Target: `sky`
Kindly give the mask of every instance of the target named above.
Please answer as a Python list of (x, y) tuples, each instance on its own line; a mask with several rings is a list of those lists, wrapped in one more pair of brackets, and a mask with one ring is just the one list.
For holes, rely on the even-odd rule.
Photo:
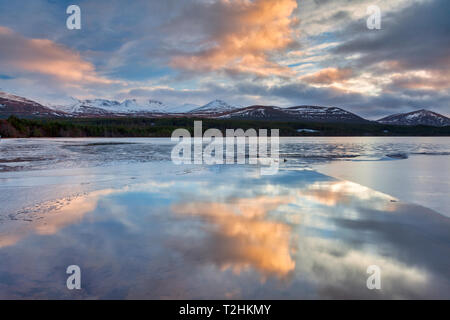
[[(376, 119), (386, 115), (426, 108), (448, 116), (450, 112), (450, 0), (175, 0), (86, 0), (76, 1), (54, 0), (0, 0), (0, 90), (26, 97), (45, 104), (68, 104), (71, 97), (82, 99), (100, 98), (122, 100), (131, 98), (159, 100), (169, 105), (192, 103), (202, 105), (216, 98), (242, 106), (258, 104), (282, 106), (315, 105), (340, 107), (370, 119)], [(81, 8), (81, 29), (68, 30), (66, 8), (73, 3)], [(376, 5), (381, 11), (381, 29), (369, 29), (366, 25), (371, 13), (367, 8)]]

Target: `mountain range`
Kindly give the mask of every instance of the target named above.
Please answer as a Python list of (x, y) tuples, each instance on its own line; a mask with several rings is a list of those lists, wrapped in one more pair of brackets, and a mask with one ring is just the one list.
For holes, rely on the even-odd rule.
[[(45, 106), (34, 101), (15, 95), (0, 91), (0, 117), (7, 117), (11, 115), (22, 117), (122, 117), (131, 116), (154, 117), (188, 117), (230, 119), (264, 120), (281, 121), (324, 122), (353, 123), (368, 123), (372, 122), (346, 110), (336, 107), (310, 106), (297, 106), (285, 108), (274, 106), (255, 105), (246, 107), (229, 104), (221, 100), (214, 100), (205, 105), (185, 104), (177, 106), (169, 106), (160, 101), (150, 99), (146, 100), (128, 99), (121, 102), (116, 100), (98, 99), (79, 100), (75, 99), (67, 105)], [(378, 120), (379, 123), (393, 125), (411, 125), (450, 126), (450, 118), (434, 112), (422, 109), (417, 111), (407, 113), (391, 115)]]

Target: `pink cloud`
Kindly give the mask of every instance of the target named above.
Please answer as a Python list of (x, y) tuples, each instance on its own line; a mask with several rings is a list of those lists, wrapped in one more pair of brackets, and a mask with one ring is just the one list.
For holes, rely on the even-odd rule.
[(288, 47), (295, 42), (293, 28), (297, 21), (292, 15), (298, 3), (294, 0), (257, 0), (253, 1), (241, 0), (222, 0), (208, 6), (209, 12), (220, 12), (221, 14), (214, 17), (220, 21), (207, 20), (216, 25), (210, 26), (211, 31), (207, 35), (202, 44), (207, 49), (191, 54), (182, 54), (174, 57), (171, 62), (172, 67), (199, 72), (224, 71), (235, 73), (249, 73), (263, 76), (275, 74), (282, 75), (290, 72), (288, 68), (282, 66), (270, 60), (270, 54)]
[(2, 47), (0, 51), (0, 68), (5, 71), (15, 73), (24, 74), (38, 74), (52, 77), (65, 84), (78, 84), (82, 83), (109, 84), (113, 81), (98, 75), (93, 65), (82, 58), (79, 53), (73, 51), (48, 39), (33, 39), (27, 38), (19, 34), (8, 28), (0, 26), (0, 42)]
[(316, 84), (330, 85), (330, 84), (343, 82), (351, 78), (353, 73), (351, 69), (326, 68), (319, 71), (315, 73), (302, 77), (301, 79), (309, 83)]

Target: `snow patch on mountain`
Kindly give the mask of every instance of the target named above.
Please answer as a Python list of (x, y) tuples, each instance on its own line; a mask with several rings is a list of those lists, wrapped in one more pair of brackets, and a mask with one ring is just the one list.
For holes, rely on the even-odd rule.
[(274, 106), (260, 106), (256, 105), (228, 112), (224, 115), (219, 116), (222, 118), (235, 118), (256, 119), (279, 120), (296, 120), (309, 121), (332, 122), (352, 122), (357, 123), (365, 122), (368, 121), (352, 113), (336, 107), (306, 106), (297, 106), (285, 108)]
[(447, 117), (437, 113), (427, 110), (423, 109), (407, 113), (397, 114), (391, 115), (378, 120), (377, 121), (384, 124), (399, 125), (418, 125), (441, 126), (450, 126), (450, 119)]
[(166, 109), (165, 110), (166, 113), (187, 113), (191, 111), (200, 107), (201, 106), (194, 104), (186, 103), (181, 105), (175, 106), (171, 106)]
[(220, 113), (227, 112), (242, 108), (242, 106), (239, 106), (231, 105), (222, 100), (216, 99), (203, 106), (190, 111), (190, 113), (205, 114)]
[(73, 103), (59, 107), (59, 109), (69, 113), (79, 114), (88, 113), (100, 114), (109, 113), (122, 114), (145, 113), (157, 113), (163, 112), (170, 107), (159, 101), (150, 99), (146, 100), (128, 99), (121, 102), (115, 100), (99, 99), (93, 99), (79, 100), (73, 98)]
[(35, 105), (39, 105), (38, 103), (22, 97), (4, 92), (0, 91), (0, 98), (7, 100), (23, 103), (25, 103)]

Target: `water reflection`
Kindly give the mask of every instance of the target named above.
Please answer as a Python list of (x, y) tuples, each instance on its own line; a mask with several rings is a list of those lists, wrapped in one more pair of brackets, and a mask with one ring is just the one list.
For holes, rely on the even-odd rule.
[(236, 274), (240, 274), (243, 269), (253, 268), (259, 271), (264, 275), (276, 275), (280, 277), (285, 276), (295, 268), (295, 262), (291, 256), (292, 249), (290, 241), (291, 235), (291, 227), (285, 223), (268, 220), (267, 213), (278, 209), (282, 204), (286, 204), (292, 201), (291, 197), (277, 197), (260, 196), (253, 198), (246, 198), (230, 199), (227, 203), (213, 202), (191, 202), (176, 204), (171, 208), (174, 213), (186, 216), (197, 217), (211, 225), (207, 230), (208, 234), (208, 240), (203, 242), (200, 247), (192, 248), (190, 244), (183, 245), (182, 251), (187, 252), (192, 260), (202, 256), (205, 261), (211, 262), (219, 266), (221, 270), (232, 269)]
[(96, 208), (98, 199), (103, 196), (116, 192), (118, 192), (110, 189), (92, 192), (91, 194), (72, 198), (73, 197), (43, 203), (30, 208), (26, 208), (15, 214), (10, 214), (11, 221), (24, 221), (33, 223), (21, 224), (10, 223), (1, 230), (0, 237), (0, 248), (13, 245), (25, 237), (31, 234), (50, 235), (54, 234), (61, 229), (74, 223), (81, 222), (85, 214), (92, 211)]
[[(104, 190), (81, 197), (37, 217), (25, 228), (15, 228), (14, 235), (0, 231), (0, 298), (11, 298), (253, 298), (449, 298), (450, 230), (449, 219), (423, 207), (401, 203), (389, 196), (347, 181), (339, 181), (312, 171), (282, 171), (274, 176), (260, 176), (250, 168), (223, 168), (211, 167), (208, 172), (181, 176), (173, 175), (118, 190)], [(82, 290), (76, 293), (65, 289), (65, 267), (77, 263), (83, 271)], [(382, 273), (382, 289), (371, 291), (366, 288), (367, 267), (373, 264), (380, 266)]]

